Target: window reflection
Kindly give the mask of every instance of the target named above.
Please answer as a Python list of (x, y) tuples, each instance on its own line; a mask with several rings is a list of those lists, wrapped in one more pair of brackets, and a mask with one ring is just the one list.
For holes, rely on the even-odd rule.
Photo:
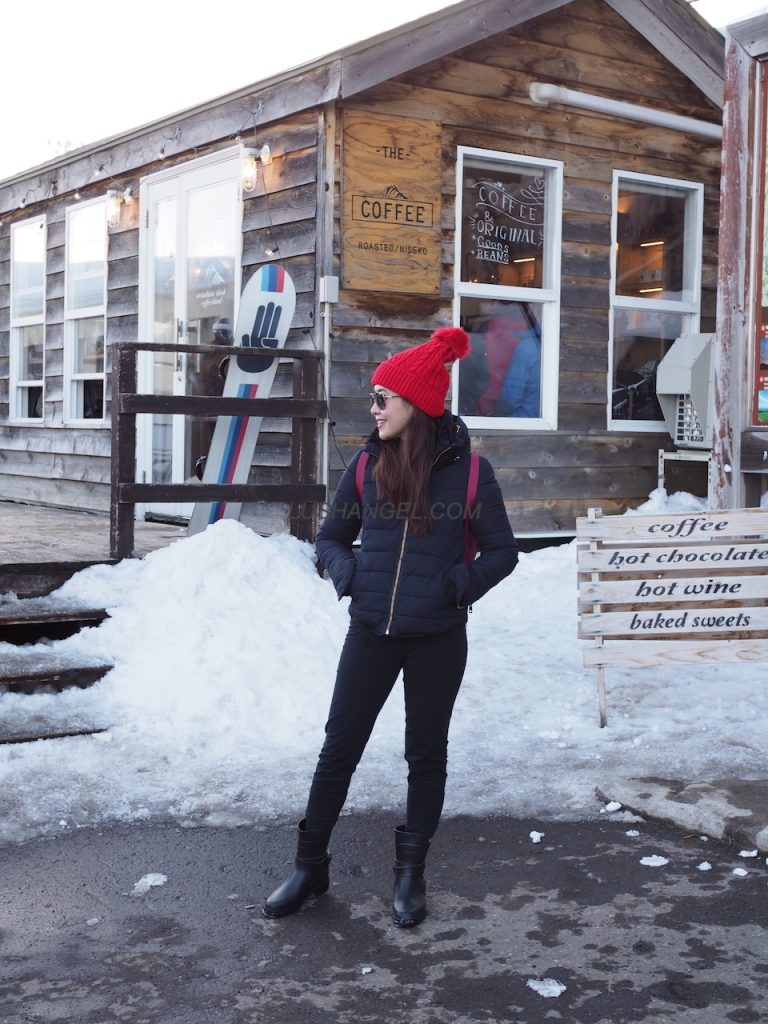
[(20, 328), (19, 333), (21, 353), (19, 372), (19, 381), (43, 380), (44, 340), (44, 331), (43, 324), (31, 326)]
[(663, 416), (656, 394), (656, 371), (659, 363), (677, 337), (683, 333), (683, 318), (681, 314), (641, 310), (616, 310), (614, 318), (614, 376), (612, 392), (612, 417), (618, 420), (662, 421)]
[(495, 301), (464, 298), (461, 305), (461, 324), (470, 336), (471, 352), (459, 365), (459, 413), (468, 416), (530, 418), (540, 418), (541, 411), (541, 304), (509, 301)]
[(660, 185), (625, 185), (619, 189), (617, 216), (617, 260), (616, 293), (620, 295), (656, 299), (682, 300), (684, 296), (684, 255), (686, 195), (682, 190)]

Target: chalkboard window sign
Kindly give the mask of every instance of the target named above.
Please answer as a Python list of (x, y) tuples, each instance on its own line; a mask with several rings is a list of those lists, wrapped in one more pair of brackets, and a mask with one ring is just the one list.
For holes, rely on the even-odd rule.
[(522, 287), (542, 288), (544, 276), (546, 179), (543, 168), (491, 165), (480, 162), (464, 164), (463, 197), (463, 214), (461, 248), (462, 278), (469, 282)]

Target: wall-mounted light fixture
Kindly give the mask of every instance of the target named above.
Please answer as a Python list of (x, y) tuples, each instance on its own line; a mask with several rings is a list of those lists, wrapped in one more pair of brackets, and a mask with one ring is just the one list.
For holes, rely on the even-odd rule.
[(129, 186), (123, 190), (111, 189), (107, 191), (105, 199), (106, 207), (106, 220), (109, 227), (117, 227), (120, 222), (121, 207), (123, 203), (130, 205), (133, 201), (132, 191)]
[(258, 172), (258, 163), (260, 162), (265, 166), (270, 164), (272, 159), (270, 146), (266, 143), (257, 148), (241, 147), (241, 185), (243, 192), (252, 192), (256, 187)]
[(251, 192), (256, 188), (257, 177), (258, 155), (256, 150), (248, 148), (242, 148), (240, 156), (241, 162), (241, 185), (243, 192)]
[(107, 191), (105, 200), (106, 206), (106, 219), (109, 227), (117, 227), (120, 220), (121, 196), (118, 190), (111, 189)]

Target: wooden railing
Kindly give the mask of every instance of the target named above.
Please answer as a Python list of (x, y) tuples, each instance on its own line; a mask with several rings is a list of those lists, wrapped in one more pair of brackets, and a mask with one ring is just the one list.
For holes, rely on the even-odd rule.
[[(318, 398), (319, 377), (318, 364), (323, 354), (314, 350), (280, 349), (276, 357), (293, 359), (293, 397), (256, 399), (197, 396), (139, 394), (137, 390), (137, 361), (139, 352), (154, 351), (215, 355), (221, 357), (242, 355), (242, 348), (216, 345), (189, 345), (154, 343), (123, 342), (114, 344), (112, 370), (110, 548), (112, 558), (132, 557), (134, 547), (135, 503), (256, 502), (285, 502), (290, 504), (290, 530), (299, 539), (313, 540), (318, 517), (319, 505), (326, 500), (326, 487), (316, 482), (317, 422), (327, 416), (327, 403)], [(136, 415), (142, 413), (211, 418), (221, 415), (284, 417), (292, 419), (291, 484), (265, 484), (139, 483), (135, 481), (136, 459)]]

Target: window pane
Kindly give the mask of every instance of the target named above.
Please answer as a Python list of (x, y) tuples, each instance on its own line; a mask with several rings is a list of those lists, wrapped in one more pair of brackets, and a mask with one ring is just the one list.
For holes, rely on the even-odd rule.
[(12, 316), (17, 317), (42, 316), (44, 300), (44, 281), (45, 241), (44, 224), (41, 220), (31, 223), (14, 227), (12, 237), (12, 259), (13, 301)]
[(463, 282), (494, 284), (513, 287), (543, 287), (544, 277), (543, 255), (544, 251), (546, 182), (544, 169), (479, 160), (465, 162), (463, 177), (461, 248), (461, 278)]
[(663, 417), (656, 395), (656, 372), (659, 363), (675, 339), (683, 333), (683, 318), (681, 314), (631, 310), (617, 310), (614, 315), (612, 417), (618, 420), (662, 421)]
[(34, 381), (43, 380), (44, 329), (42, 324), (19, 328), (20, 353), (18, 380), (23, 381)]
[[(176, 236), (177, 226), (175, 200), (165, 199), (156, 203), (154, 210), (154, 250), (152, 255), (154, 270), (153, 275), (154, 285), (152, 341), (169, 344), (176, 339), (176, 330), (174, 303), (176, 282), (175, 278)], [(157, 394), (172, 394), (175, 356), (168, 351), (153, 353), (153, 391)], [(165, 432), (164, 419), (160, 418), (158, 431), (162, 436)], [(160, 477), (152, 482), (165, 482)]]
[(100, 202), (71, 211), (69, 216), (67, 244), (67, 307), (71, 310), (103, 306), (104, 298), (107, 230), (104, 204)]
[(620, 295), (683, 301), (686, 286), (685, 275), (685, 230), (687, 194), (684, 190), (660, 185), (643, 185), (624, 183), (619, 188), (617, 218), (617, 270), (616, 293)]
[[(237, 225), (238, 205), (232, 201), (233, 189), (231, 182), (223, 182), (193, 191), (188, 195), (187, 218), (187, 247), (188, 251), (187, 270), (188, 318), (191, 325), (198, 321), (208, 320), (207, 332), (214, 321), (221, 317), (232, 318), (234, 309), (235, 244), (238, 230)], [(199, 335), (197, 341), (203, 340)]]
[(173, 440), (172, 427), (172, 417), (165, 415), (152, 415), (152, 483), (171, 483), (172, 469)]
[(470, 416), (536, 418), (541, 417), (541, 303), (533, 303), (464, 298), (461, 304), (461, 324), (470, 335), (471, 352), (459, 365), (459, 413)]
[(104, 413), (104, 383), (102, 378), (94, 380), (85, 380), (78, 382), (79, 396), (81, 404), (80, 416), (84, 419), (103, 419)]
[(23, 418), (36, 419), (41, 419), (43, 414), (42, 406), (43, 402), (43, 391), (42, 387), (28, 387), (21, 390), (21, 400), (22, 406), (21, 415)]
[(95, 317), (74, 321), (74, 370), (75, 374), (92, 373), (102, 373), (104, 369), (104, 317)]

